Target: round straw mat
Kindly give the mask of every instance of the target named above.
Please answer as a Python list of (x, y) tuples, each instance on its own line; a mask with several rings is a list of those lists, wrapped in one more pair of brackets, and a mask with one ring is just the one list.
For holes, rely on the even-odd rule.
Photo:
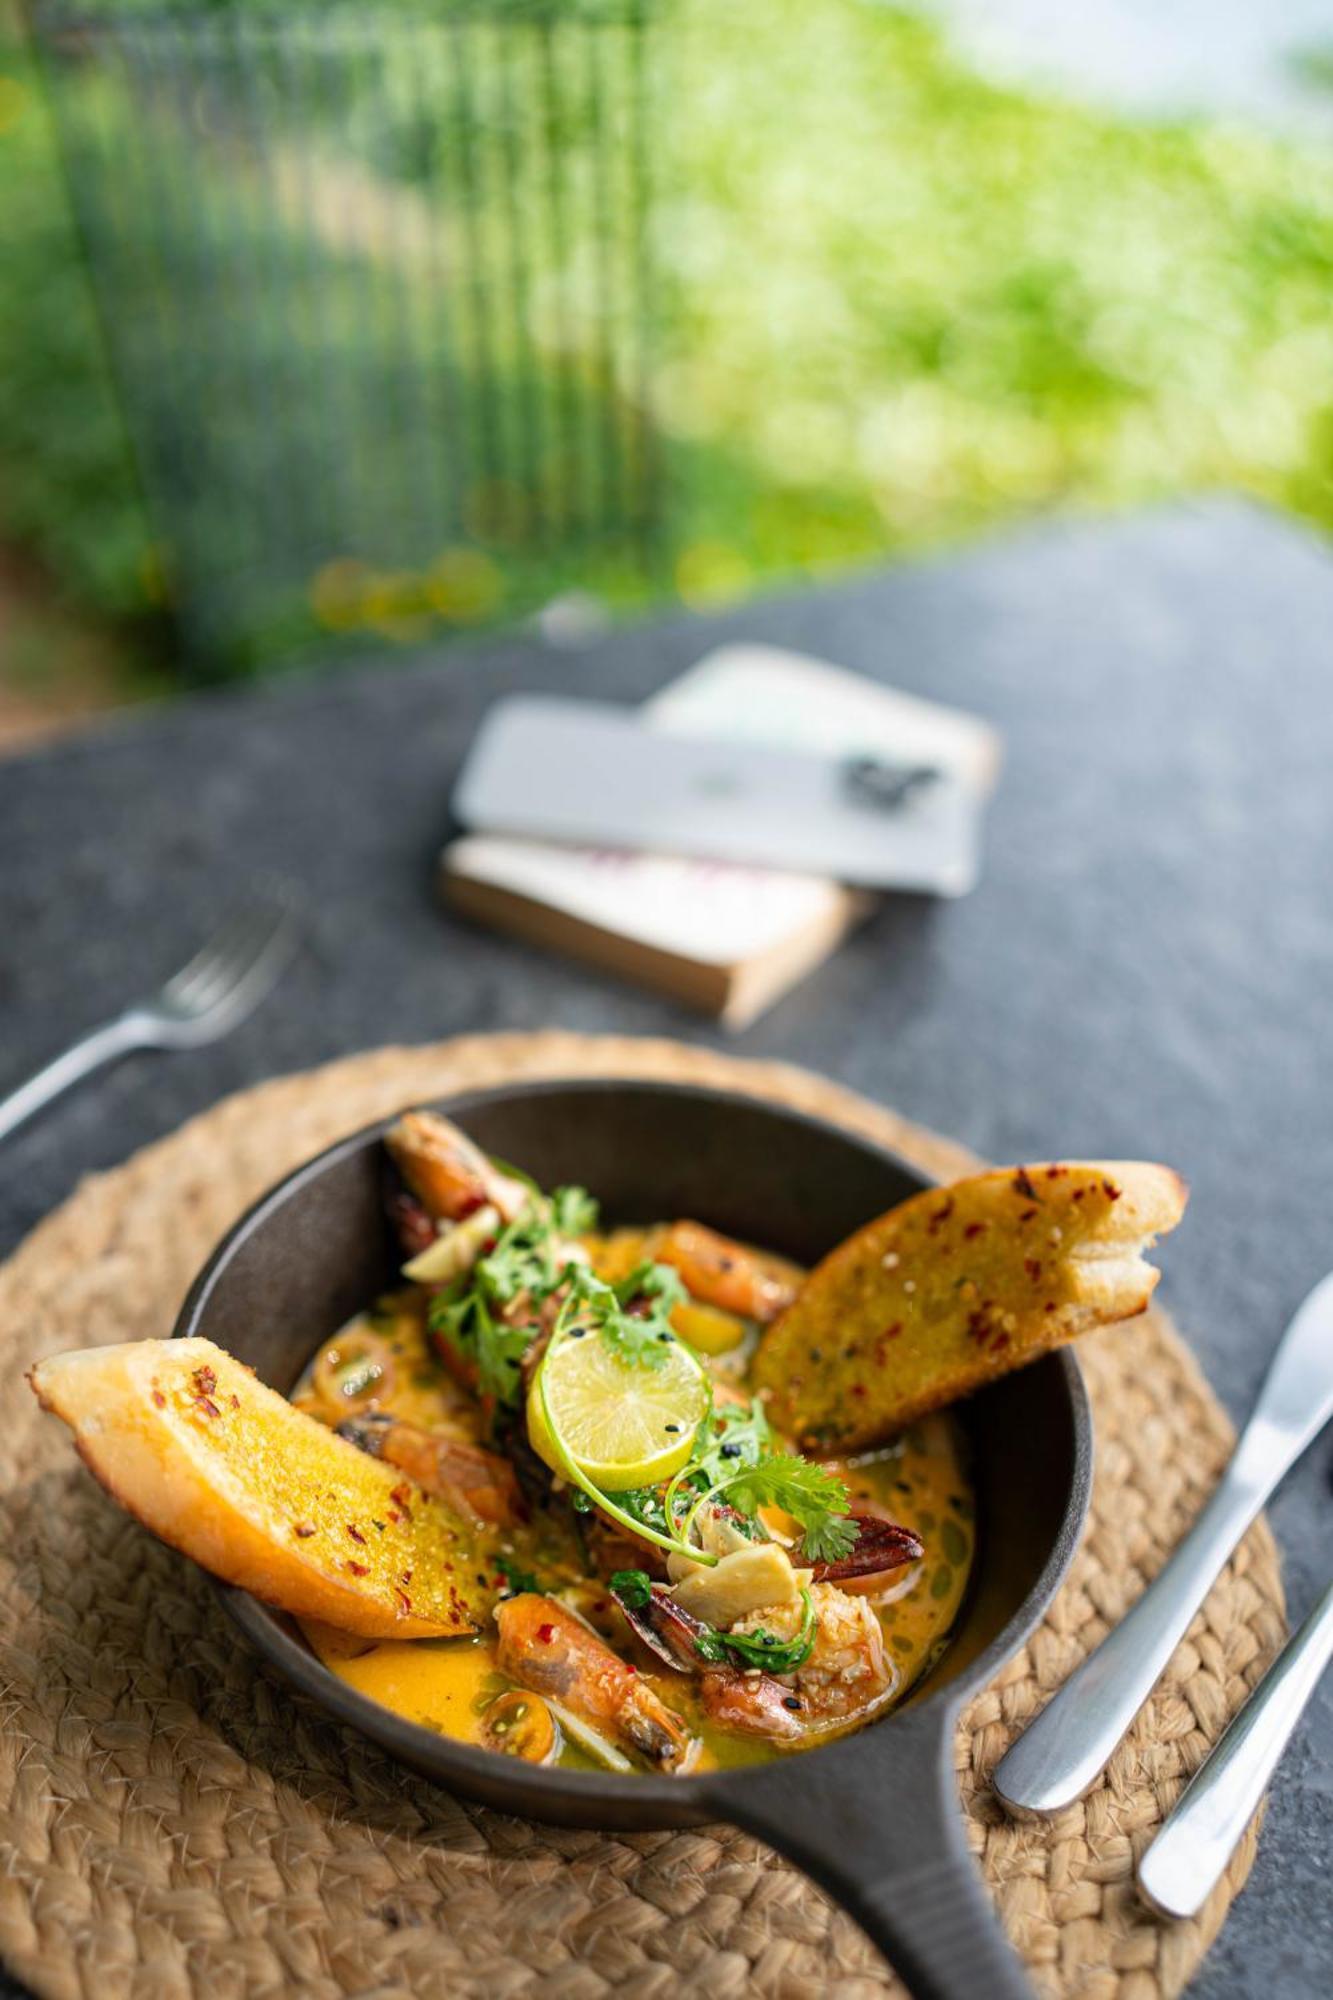
[[(794, 1869), (731, 1828), (619, 1838), (527, 1824), (457, 1799), (407, 1774), (282, 1685), (241, 1646), (202, 1576), (120, 1513), (76, 1462), (65, 1430), (39, 1413), (21, 1378), (35, 1357), (61, 1348), (167, 1333), (190, 1278), (221, 1232), (268, 1183), (338, 1136), (413, 1100), (517, 1076), (621, 1073), (717, 1082), (823, 1114), (890, 1143), (941, 1176), (970, 1167), (962, 1149), (811, 1075), (668, 1043), (544, 1033), (475, 1038), (361, 1056), (238, 1095), (74, 1194), (0, 1270), (0, 1347), (8, 1421), (0, 1448), (8, 1527), (0, 1543), (0, 1954), (42, 1996), (337, 1996), (655, 2000), (683, 1992), (861, 1999), (899, 1989), (857, 1929)], [(1284, 1612), (1274, 1541), (1260, 1522), (1219, 1581), (1108, 1775), (1087, 1800), (1046, 1826), (1012, 1826), (996, 1810), (986, 1780), (1007, 1742), (1155, 1572), (1214, 1482), (1231, 1442), (1228, 1424), (1185, 1348), (1161, 1312), (1083, 1346), (1097, 1429), (1098, 1477), (1086, 1542), (1045, 1626), (968, 1712), (956, 1741), (959, 1776), (973, 1843), (1006, 1925), (1044, 1993), (1140, 2000), (1181, 1990), (1252, 1865), (1253, 1831), (1198, 1921), (1168, 1926), (1147, 1915), (1131, 1888), (1131, 1862), (1281, 1640)]]

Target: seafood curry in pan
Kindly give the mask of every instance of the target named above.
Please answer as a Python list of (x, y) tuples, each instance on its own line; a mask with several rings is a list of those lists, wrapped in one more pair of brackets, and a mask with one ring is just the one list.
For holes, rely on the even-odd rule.
[(963, 1432), (948, 1402), (1089, 1326), (1142, 1310), (1157, 1278), (1141, 1251), (1183, 1212), (1184, 1187), (1168, 1170), (1138, 1163), (1065, 1163), (1000, 1171), (915, 1197), (853, 1236), (809, 1277), (776, 1255), (676, 1216), (607, 1229), (584, 1188), (541, 1189), (435, 1113), (407, 1112), (386, 1134), (387, 1217), (401, 1249), (402, 1282), (327, 1341), (285, 1402), (208, 1341), (146, 1342), (52, 1358), (32, 1371), (38, 1396), (74, 1427), (84, 1460), (116, 1497), (166, 1540), (297, 1617), (319, 1658), (350, 1685), (417, 1723), (510, 1756), (575, 1768), (673, 1774), (790, 1754), (863, 1726), (900, 1699), (944, 1649), (965, 1590), (978, 1529)]

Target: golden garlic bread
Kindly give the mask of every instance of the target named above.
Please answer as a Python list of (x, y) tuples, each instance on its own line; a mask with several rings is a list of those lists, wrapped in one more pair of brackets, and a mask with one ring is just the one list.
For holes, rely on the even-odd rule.
[(474, 1533), (465, 1552), (454, 1516), (436, 1499), (429, 1499), (398, 1470), (364, 1453), (260, 1383), (250, 1370), (208, 1341), (194, 1338), (129, 1343), (56, 1355), (33, 1368), (28, 1379), (43, 1406), (71, 1425), (80, 1456), (111, 1495), (155, 1534), (220, 1577), (283, 1609), (367, 1637), (435, 1637), (471, 1633), (488, 1614), (494, 1594), (478, 1571)]
[(751, 1380), (765, 1394), (771, 1419), (808, 1450), (843, 1451), (877, 1444), (907, 1423), (1097, 1326), (1143, 1312), (1160, 1275), (1142, 1253), (1181, 1219), (1189, 1195), (1182, 1178), (1164, 1166), (1139, 1162), (1065, 1162), (1003, 1169), (923, 1192), (865, 1226), (830, 1254), (809, 1276), (795, 1301), (760, 1337)]

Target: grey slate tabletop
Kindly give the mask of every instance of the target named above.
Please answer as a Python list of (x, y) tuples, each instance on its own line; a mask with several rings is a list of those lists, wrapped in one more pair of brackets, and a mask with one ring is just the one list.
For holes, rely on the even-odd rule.
[[(119, 721), (0, 769), (0, 1089), (176, 967), (255, 872), (276, 868), (300, 881), (311, 903), (311, 945), (272, 999), (224, 1044), (190, 1056), (137, 1056), (76, 1092), (0, 1149), (0, 1255), (74, 1186), (242, 1085), (379, 1043), (540, 1026), (686, 1036), (817, 1068), (1000, 1160), (1065, 1155), (1161, 1157), (1184, 1170), (1195, 1190), (1189, 1218), (1170, 1246), (1165, 1296), (1233, 1417), (1243, 1418), (1284, 1321), (1333, 1255), (1333, 555), (1303, 527), (1234, 501), (1211, 501), (1116, 521), (1059, 523), (946, 558), (763, 600), (723, 616), (648, 621), (565, 651), (528, 635), (194, 700)], [(556, 689), (635, 702), (734, 636), (793, 646), (994, 719), (1008, 743), (981, 888), (957, 905), (892, 898), (838, 956), (742, 1037), (728, 1037), (666, 1003), (442, 915), (431, 886), (452, 780), (484, 707), (502, 691)], [(1280, 1772), (1253, 1876), (1191, 1991), (1201, 1996), (1307, 2000), (1332, 1978), (1333, 1687), (1324, 1688)], [(1331, 1568), (1328, 1440), (1310, 1451), (1271, 1505), (1293, 1616), (1302, 1615)]]

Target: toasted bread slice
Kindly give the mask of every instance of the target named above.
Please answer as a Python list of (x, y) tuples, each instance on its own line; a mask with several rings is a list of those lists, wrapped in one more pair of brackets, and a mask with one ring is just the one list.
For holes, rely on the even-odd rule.
[(80, 1456), (111, 1495), (158, 1536), (218, 1576), (289, 1612), (368, 1637), (437, 1637), (473, 1632), (491, 1604), (459, 1525), (439, 1501), (428, 1499), (397, 1470), (375, 1460), (292, 1406), (214, 1344), (196, 1338), (129, 1343), (61, 1354), (34, 1366), (28, 1379), (43, 1406), (71, 1425)]
[(789, 1309), (762, 1335), (751, 1378), (765, 1394), (772, 1420), (808, 1449), (840, 1451), (874, 1445), (920, 1415), (966, 1394), (1091, 1328), (1143, 1312), (1160, 1275), (1142, 1256), (1158, 1235), (1176, 1227), (1187, 1202), (1187, 1187), (1170, 1168), (1139, 1162), (1080, 1162), (1000, 1169), (916, 1196), (859, 1230), (816, 1268)]

